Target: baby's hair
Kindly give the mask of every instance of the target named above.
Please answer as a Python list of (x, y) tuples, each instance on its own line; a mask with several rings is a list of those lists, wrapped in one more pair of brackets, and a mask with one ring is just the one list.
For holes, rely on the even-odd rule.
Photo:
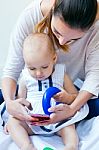
[(29, 51), (29, 47), (35, 46), (36, 47), (39, 49), (43, 48), (42, 47), (42, 46), (46, 48), (48, 48), (46, 49), (51, 51), (49, 52), (54, 52), (55, 54), (55, 49), (53, 41), (48, 34), (44, 33), (32, 33), (30, 34), (25, 38), (23, 46), (23, 52), (25, 50)]

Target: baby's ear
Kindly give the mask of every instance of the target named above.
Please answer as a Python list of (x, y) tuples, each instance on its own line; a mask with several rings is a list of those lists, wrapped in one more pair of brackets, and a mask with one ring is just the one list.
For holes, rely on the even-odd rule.
[(55, 65), (57, 61), (57, 54), (55, 54), (53, 58)]

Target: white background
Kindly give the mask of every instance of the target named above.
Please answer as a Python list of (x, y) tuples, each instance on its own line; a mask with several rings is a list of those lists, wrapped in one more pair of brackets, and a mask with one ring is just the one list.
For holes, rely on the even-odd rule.
[(6, 59), (8, 51), (9, 43), (10, 36), (12, 29), (13, 31), (14, 25), (15, 25), (18, 18), (23, 9), (31, 2), (34, 0), (0, 0), (0, 85), (1, 87), (1, 82), (2, 70), (4, 66)]
[(8, 51), (9, 43), (10, 36), (12, 29), (13, 31), (14, 25), (15, 25), (18, 18), (23, 9), (31, 2), (34, 0), (0, 0), (0, 85), (1, 87), (1, 82), (2, 70), (4, 66), (6, 59)]

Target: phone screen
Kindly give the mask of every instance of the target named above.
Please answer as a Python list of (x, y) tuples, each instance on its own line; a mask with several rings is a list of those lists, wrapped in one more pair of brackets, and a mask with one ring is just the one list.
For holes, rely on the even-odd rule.
[(50, 119), (50, 116), (43, 114), (31, 114), (30, 113), (31, 117), (38, 118), (40, 122), (41, 121), (46, 121)]

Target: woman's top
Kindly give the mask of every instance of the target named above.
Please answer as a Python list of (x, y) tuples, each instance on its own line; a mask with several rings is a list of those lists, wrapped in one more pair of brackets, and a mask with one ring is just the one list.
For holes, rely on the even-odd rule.
[[(99, 21), (97, 20), (93, 25), (86, 33), (82, 38), (78, 40), (71, 44), (69, 48), (69, 52), (63, 52), (63, 50), (57, 50), (58, 56), (58, 63), (65, 63), (66, 65), (66, 71), (74, 82), (77, 78), (79, 78), (84, 81), (84, 83), (81, 89), (89, 92), (97, 96), (98, 96), (99, 90)], [(3, 77), (9, 77), (17, 81), (19, 76), (21, 72), (24, 67), (23, 52), (22, 53), (23, 46), (23, 42), (27, 35), (32, 32), (36, 24), (40, 22), (43, 18), (43, 17), (40, 6), (41, 0), (33, 0), (33, 1), (23, 12), (19, 18), (19, 19), (15, 28), (11, 36), (9, 51), (9, 52), (6, 64), (4, 70)]]

